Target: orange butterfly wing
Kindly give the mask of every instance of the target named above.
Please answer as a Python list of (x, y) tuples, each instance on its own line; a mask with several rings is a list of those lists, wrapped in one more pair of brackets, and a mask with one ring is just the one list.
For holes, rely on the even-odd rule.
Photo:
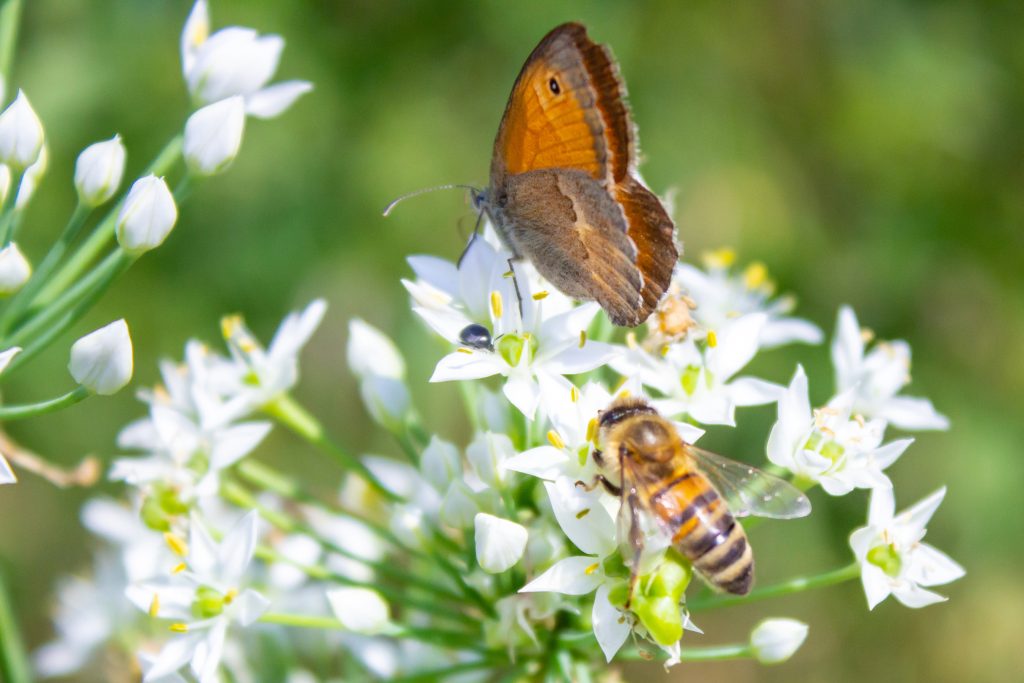
[(623, 99), (625, 94), (616, 66), (607, 49), (590, 41), (583, 25), (571, 23), (557, 27), (544, 38), (528, 58), (513, 87), (495, 143), (491, 178), (548, 168), (565, 168), (585, 171), (594, 179), (618, 182), (627, 174), (634, 153), (633, 128)]
[[(650, 315), (667, 289), (678, 254), (674, 240), (674, 226), (659, 200), (635, 176), (636, 134), (625, 100), (625, 88), (609, 49), (592, 42), (581, 24), (569, 23), (553, 29), (531, 53), (515, 82), (495, 142), (491, 171), (491, 188), (499, 191), (491, 200), (501, 202), (518, 187), (528, 188), (536, 207), (526, 207), (527, 201), (509, 203), (504, 209), (514, 243), (534, 261), (541, 273), (568, 294), (597, 299), (618, 325), (637, 325)], [(525, 175), (546, 169), (582, 172), (607, 196), (607, 201), (588, 192), (590, 205), (603, 211), (603, 227), (585, 219), (578, 207), (570, 207), (567, 215), (555, 215), (553, 199), (540, 199), (557, 192), (550, 179)], [(622, 245), (609, 230), (608, 223), (618, 223), (633, 245)], [(582, 189), (582, 182), (564, 175), (561, 180)]]

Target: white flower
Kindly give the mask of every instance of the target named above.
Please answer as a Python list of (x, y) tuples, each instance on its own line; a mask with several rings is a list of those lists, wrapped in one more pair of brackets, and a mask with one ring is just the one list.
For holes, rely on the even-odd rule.
[(832, 495), (844, 495), (855, 488), (891, 487), (891, 482), (883, 472), (905, 451), (914, 439), (902, 439), (882, 445), (885, 424), (881, 419), (866, 421), (852, 414), (852, 394), (848, 392), (835, 397), (824, 407), (812, 412), (809, 403), (807, 378), (802, 367), (798, 367), (792, 382), (778, 401), (778, 419), (772, 429), (767, 446), (768, 457), (771, 462), (796, 474), (820, 483), (825, 491)]
[(19, 90), (17, 97), (0, 115), (0, 163), (8, 164), (15, 169), (23, 170), (35, 163), (43, 146), (44, 134), (42, 124), (24, 93)]
[(660, 392), (665, 398), (652, 400), (656, 408), (668, 415), (686, 414), (701, 423), (735, 425), (735, 408), (775, 402), (783, 389), (776, 384), (752, 377), (731, 378), (751, 361), (758, 349), (759, 337), (768, 319), (766, 313), (751, 313), (732, 322), (719, 333), (709, 334), (706, 342), (700, 346), (691, 338), (664, 347), (663, 354), (655, 355), (635, 345), (626, 348), (609, 364), (618, 372)]
[(608, 596), (615, 579), (604, 574), (603, 561), (616, 551), (616, 527), (612, 516), (601, 501), (602, 491), (584, 492), (568, 479), (562, 478), (554, 482), (544, 482), (558, 523), (569, 538), (585, 555), (572, 556), (561, 559), (522, 588), (519, 592), (554, 592), (570, 595), (584, 595), (596, 590), (592, 619), (595, 636), (609, 662), (623, 645), (631, 629), (630, 622), (609, 600)]
[(87, 578), (72, 576), (63, 578), (58, 585), (56, 605), (53, 619), (57, 638), (33, 651), (33, 662), (36, 672), (43, 678), (68, 676), (82, 668), (108, 639), (136, 625), (138, 613), (124, 598), (126, 578), (120, 559), (107, 551), (97, 557), (92, 575)]
[(390, 429), (396, 429), (403, 424), (411, 409), (409, 392), (405, 382), (405, 364), (400, 352), (391, 340), (379, 330), (359, 318), (350, 321), (347, 354), (349, 366), (359, 379), (362, 398), (369, 412), (378, 423)]
[(253, 29), (233, 26), (222, 29), (211, 35), (206, 0), (198, 0), (185, 24), (181, 39), (183, 74), (193, 99), (201, 105), (216, 102), (236, 95), (244, 97), (248, 114), (262, 118), (272, 118), (283, 112), (300, 96), (313, 88), (310, 83), (303, 81), (290, 81), (267, 87), (267, 83), (275, 73), (285, 41), (278, 35), (261, 36)]
[(236, 372), (230, 375), (225, 373), (223, 391), (237, 401), (253, 410), (260, 408), (292, 388), (298, 380), (298, 355), (319, 325), (326, 311), (326, 301), (317, 298), (300, 312), (291, 312), (282, 322), (266, 350), (247, 328), (239, 316), (230, 316), (221, 320), (222, 333), (228, 345)]
[(369, 635), (381, 632), (389, 623), (389, 607), (387, 602), (374, 590), (363, 588), (340, 588), (326, 591), (326, 595), (332, 611), (346, 629), (358, 633)]
[(133, 370), (133, 350), (127, 325), (122, 318), (81, 338), (72, 345), (68, 370), (77, 383), (94, 393), (105, 395), (114, 394), (130, 382)]
[(526, 528), (514, 522), (484, 513), (477, 513), (474, 520), (476, 556), (478, 563), (483, 570), (491, 574), (504, 572), (516, 564), (522, 556), (528, 539), (528, 532)]
[(790, 618), (770, 618), (762, 621), (751, 631), (750, 644), (755, 657), (763, 664), (776, 664), (788, 660), (802, 645), (806, 638), (809, 628), (807, 624)]
[(733, 274), (730, 269), (736, 254), (730, 250), (720, 250), (705, 257), (706, 272), (686, 263), (679, 263), (673, 278), (689, 295), (697, 305), (692, 315), (705, 331), (712, 331), (720, 335), (722, 331), (736, 320), (750, 313), (764, 312), (768, 319), (759, 332), (759, 346), (766, 349), (794, 342), (817, 344), (823, 340), (823, 332), (809, 321), (785, 316), (795, 307), (792, 297), (772, 298), (774, 287), (770, 281), (765, 266), (758, 262), (751, 263), (742, 273)]
[(174, 226), (177, 219), (177, 208), (172, 194), (163, 178), (148, 175), (134, 182), (120, 211), (117, 221), (117, 239), (122, 248), (130, 252), (143, 252), (154, 248), (162, 244)]
[(226, 169), (238, 154), (242, 139), (245, 121), (245, 104), (242, 96), (233, 96), (203, 107), (191, 115), (186, 123), (183, 147), (183, 153), (189, 170), (196, 175), (205, 176), (217, 174)]
[[(486, 238), (478, 237), (466, 251), (459, 266), (430, 257), (413, 257), (410, 262), (420, 279), (416, 282), (402, 281), (416, 302), (413, 308), (438, 334), (459, 348), (438, 361), (431, 382), (478, 379), (499, 374), (507, 378), (503, 388), (506, 398), (531, 420), (542, 401), (541, 380), (589, 371), (609, 361), (615, 354), (614, 346), (586, 339), (585, 331), (600, 308), (594, 302), (566, 309), (567, 300), (542, 281), (527, 264), (515, 264), (516, 282), (508, 277), (510, 252), (494, 247)], [(474, 321), (486, 321), (494, 336), (493, 349), (462, 346), (459, 333)], [(517, 282), (521, 297), (522, 313), (515, 289)], [(534, 284), (544, 288), (533, 296)]]
[(865, 334), (861, 330), (854, 312), (848, 305), (839, 309), (835, 336), (832, 343), (831, 352), (836, 374), (837, 393), (852, 390), (854, 394), (853, 409), (867, 417), (880, 418), (897, 427), (908, 430), (949, 429), (949, 419), (937, 412), (930, 400), (918, 397), (898, 396), (899, 391), (910, 382), (911, 350), (904, 340), (878, 343), (865, 357)]
[(872, 493), (867, 526), (854, 531), (850, 538), (850, 544), (861, 567), (861, 577), (869, 608), (873, 608), (891, 594), (906, 607), (917, 608), (943, 601), (947, 598), (924, 588), (948, 583), (964, 576), (964, 569), (944, 553), (921, 541), (926, 533), (926, 525), (947, 492), (944, 487), (896, 516), (893, 491), (889, 489), (876, 489)]
[(11, 180), (12, 180), (10, 168), (5, 164), (0, 163), (0, 204), (6, 201), (7, 195), (10, 189)]
[(12, 242), (0, 250), (0, 295), (9, 295), (20, 289), (30, 277), (32, 270), (31, 265), (16, 244)]
[(74, 180), (79, 199), (86, 206), (95, 207), (101, 205), (111, 198), (120, 185), (125, 164), (126, 152), (119, 134), (109, 140), (94, 143), (81, 152), (76, 161)]
[(223, 654), (228, 629), (231, 624), (250, 626), (265, 612), (269, 604), (263, 596), (251, 588), (241, 586), (257, 545), (258, 514), (252, 511), (239, 520), (217, 544), (205, 530), (197, 518), (193, 517), (184, 568), (164, 581), (130, 585), (126, 593), (135, 606), (155, 617), (175, 620), (172, 630), (179, 634), (166, 643), (143, 680), (148, 683), (178, 670), (190, 662), (192, 672), (201, 683), (212, 683), (218, 680), (218, 667)]

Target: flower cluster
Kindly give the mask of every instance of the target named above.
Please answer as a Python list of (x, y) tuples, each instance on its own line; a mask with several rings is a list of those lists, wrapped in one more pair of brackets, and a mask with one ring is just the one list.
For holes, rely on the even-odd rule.
[[(124, 484), (123, 500), (93, 499), (83, 508), (82, 521), (102, 541), (91, 580), (71, 579), (58, 589), (57, 638), (36, 651), (35, 666), (43, 676), (60, 676), (101, 662), (142, 673), (144, 682), (248, 680), (268, 674), (299, 681), (336, 671), (340, 649), (347, 679), (552, 678), (586, 680), (612, 660), (660, 658), (666, 662), (749, 657), (770, 665), (791, 658), (809, 635), (809, 626), (791, 618), (767, 618), (732, 644), (703, 645), (700, 611), (747, 600), (743, 595), (700, 594), (691, 587), (703, 566), (655, 515), (654, 502), (603, 457), (602, 411), (628, 397), (645, 399), (688, 446), (694, 464), (737, 518), (753, 512), (782, 519), (808, 514), (807, 491), (822, 505), (859, 489), (871, 492), (867, 525), (851, 534), (848, 566), (754, 590), (772, 597), (860, 578), (870, 609), (891, 594), (905, 606), (920, 607), (945, 599), (928, 589), (964, 575), (956, 562), (921, 540), (945, 488), (898, 515), (889, 471), (914, 440), (887, 436), (887, 430), (947, 429), (948, 422), (927, 399), (902, 394), (909, 381), (910, 349), (904, 341), (874, 343), (848, 307), (840, 307), (831, 346), (836, 388), (830, 400), (812, 407), (807, 373), (797, 365), (790, 380), (755, 375), (753, 358), (782, 345), (822, 343), (825, 335), (814, 323), (794, 317), (795, 299), (778, 295), (761, 262), (738, 268), (731, 249), (707, 254), (703, 268), (679, 263), (666, 296), (642, 330), (616, 330), (597, 304), (573, 301), (552, 287), (528, 262), (516, 261), (487, 224), (456, 263), (427, 255), (409, 258), (413, 277), (403, 281), (413, 310), (444, 349), (429, 381), (458, 382), (472, 434), (460, 444), (428, 428), (407, 384), (406, 360), (386, 334), (362, 319), (349, 322), (347, 360), (370, 418), (393, 442), (392, 454), (352, 454), (291, 393), (299, 380), (299, 355), (327, 313), (321, 299), (286, 317), (267, 346), (235, 315), (222, 319), (223, 353), (195, 339), (186, 343), (182, 360), (161, 363), (161, 385), (138, 393), (147, 413), (122, 429), (108, 478)], [(270, 85), (284, 40), (236, 26), (210, 33), (207, 2), (198, 0), (181, 34), (182, 73), (196, 109), (168, 150), (184, 164), (182, 184), (224, 171), (238, 153), (247, 116), (276, 117), (311, 87), (300, 80)], [(0, 286), (28, 295), (1, 316), (0, 374), (37, 350), (33, 335), (58, 329), (81, 302), (58, 285), (75, 280), (107, 240), (118, 239), (108, 258), (83, 278), (100, 291), (139, 256), (166, 240), (177, 218), (176, 200), (159, 167), (135, 181), (85, 250), (58, 271), (64, 247), (42, 261), (38, 282), (12, 240), (0, 251)], [(31, 192), (34, 167), (46, 161), (42, 126), (22, 93), (0, 118), (0, 178), (5, 210), (0, 228), (12, 236), (22, 192)], [(71, 349), (70, 374), (80, 386), (57, 404), (117, 391), (129, 381), (133, 367), (127, 325), (121, 320), (79, 340)], [(74, 174), (80, 205), (61, 244), (70, 244), (88, 213), (118, 194), (126, 151), (116, 135), (83, 151)], [(778, 418), (764, 438), (766, 463), (721, 462), (722, 471), (700, 470), (698, 443), (708, 429), (749, 429), (743, 407), (775, 406)], [(290, 448), (275, 424), (330, 460), (341, 482), (336, 494), (272, 464), (263, 452)], [(3, 406), (0, 418), (39, 413), (38, 407)], [(800, 504), (772, 509), (776, 494)], [(0, 457), (0, 483), (14, 476)]]

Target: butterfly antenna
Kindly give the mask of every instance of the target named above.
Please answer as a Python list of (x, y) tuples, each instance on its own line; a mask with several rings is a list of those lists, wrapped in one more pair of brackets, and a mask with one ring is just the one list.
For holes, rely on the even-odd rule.
[(473, 192), (479, 192), (479, 188), (470, 185), (462, 184), (447, 184), (439, 186), (417, 190), (398, 197), (389, 203), (383, 211), (383, 216), (387, 217), (396, 205), (403, 201), (412, 197), (439, 190), (453, 189), (458, 188), (467, 189)]

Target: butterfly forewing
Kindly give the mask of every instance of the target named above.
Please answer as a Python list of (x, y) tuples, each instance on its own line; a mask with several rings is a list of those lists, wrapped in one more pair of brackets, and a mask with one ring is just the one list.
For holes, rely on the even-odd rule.
[(809, 500), (801, 491), (787, 481), (754, 467), (696, 447), (689, 446), (690, 453), (701, 471), (727, 503), (732, 514), (737, 517), (755, 516), (779, 519), (802, 518), (810, 513), (811, 507)]

